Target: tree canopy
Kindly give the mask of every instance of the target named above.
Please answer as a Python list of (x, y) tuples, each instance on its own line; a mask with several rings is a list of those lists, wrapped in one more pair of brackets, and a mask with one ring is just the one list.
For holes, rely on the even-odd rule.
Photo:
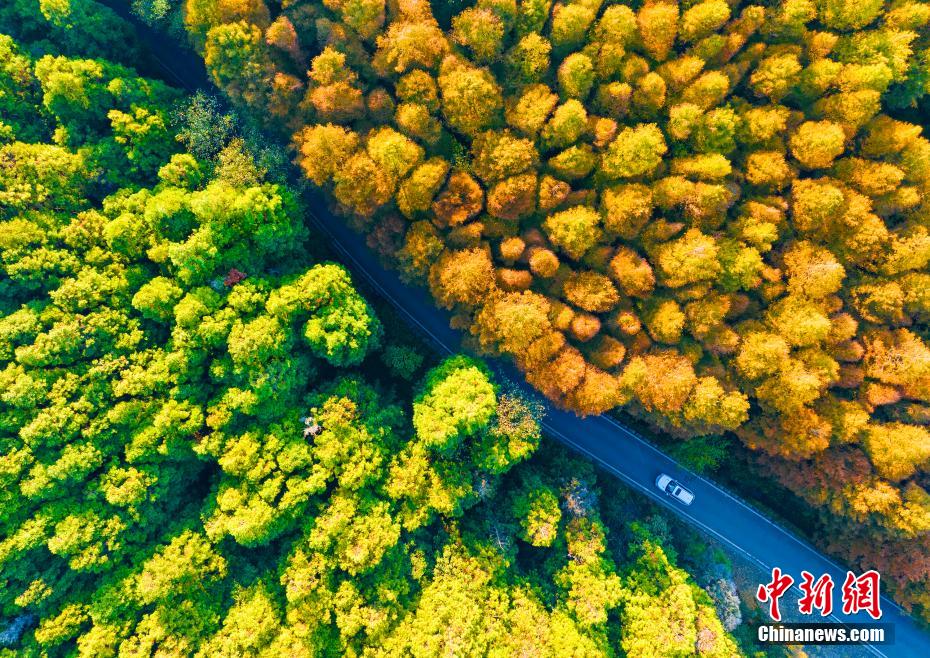
[[(610, 639), (636, 568), (623, 552), (606, 547), (607, 521), (601, 519), (594, 471), (560, 451), (541, 450), (540, 407), (494, 377), (480, 360), (459, 355), (440, 361), (356, 289), (346, 268), (325, 258), (320, 238), (305, 228), (303, 200), (270, 167), (276, 155), (249, 135), (248, 124), (203, 96), (191, 98), (100, 56), (108, 35), (88, 43), (88, 56), (50, 51), (53, 44), (35, 41), (30, 21), (8, 25), (9, 15), (81, 23), (89, 4), (21, 1), (0, 10), (0, 305), (0, 657), (229, 656), (443, 655), (462, 650), (503, 653), (542, 650), (552, 655), (615, 655)], [(424, 164), (418, 147), (398, 132), (384, 132), (366, 152), (364, 166), (386, 168), (389, 185)], [(188, 21), (209, 24), (222, 8), (272, 29), (262, 3), (192, 3)], [(373, 39), (380, 24), (376, 5), (349, 3), (344, 19)], [(257, 31), (243, 23), (214, 44), (234, 72), (231, 44)], [(612, 520), (616, 536), (623, 537), (636, 516), (656, 513), (623, 503), (630, 515)], [(324, 62), (315, 67), (321, 86), (336, 84), (339, 65)], [(712, 614), (717, 648), (735, 654), (734, 642)], [(288, 44), (289, 30), (279, 22), (274, 43)], [(384, 66), (407, 66), (402, 48)]]
[[(927, 110), (930, 14), (925, 2), (775, 0), (770, 2), (649, 0), (631, 3), (582, 0), (452, 3), (405, 2), (245, 3), (187, 0), (186, 24), (215, 81), (270, 127), (291, 135), (300, 165), (313, 182), (331, 191), (337, 209), (412, 281), (424, 284), (486, 353), (510, 355), (535, 387), (559, 405), (585, 415), (621, 408), (682, 439), (733, 432), (771, 474), (816, 507), (822, 536), (846, 533), (834, 546), (848, 560), (870, 564), (857, 542), (857, 525), (867, 518), (877, 546), (915, 540), (928, 553), (924, 429), (930, 420), (927, 359), (929, 143), (914, 120)], [(895, 577), (900, 591), (926, 589), (930, 567)], [(827, 476), (851, 460), (861, 469), (857, 486)], [(817, 478), (790, 475), (813, 464)]]

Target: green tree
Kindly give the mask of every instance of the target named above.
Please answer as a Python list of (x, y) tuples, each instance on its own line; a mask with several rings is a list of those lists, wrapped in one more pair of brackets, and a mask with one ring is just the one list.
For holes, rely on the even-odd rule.
[(466, 437), (488, 426), (495, 412), (497, 400), (495, 388), (486, 369), (479, 362), (462, 357), (455, 357), (429, 372), (422, 383), (413, 407), (413, 422), (418, 438), (433, 449), (450, 453)]

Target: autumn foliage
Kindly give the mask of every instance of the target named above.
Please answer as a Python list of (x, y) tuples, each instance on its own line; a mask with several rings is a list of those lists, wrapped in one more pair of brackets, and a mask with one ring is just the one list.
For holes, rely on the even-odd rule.
[[(651, 0), (640, 2), (479, 0), (440, 25), (426, 0), (288, 3), (273, 17), (260, 1), (216, 4), (211, 27), (204, 33), (189, 0), (187, 21), (216, 81), (292, 137), (297, 161), (312, 181), (329, 189), (340, 212), (365, 231), (396, 238), (376, 242), (409, 279), (429, 285), (438, 304), (452, 310), (484, 353), (510, 355), (534, 385), (559, 404), (586, 415), (622, 406), (683, 437), (730, 431), (770, 459), (780, 480), (832, 516), (872, 523), (892, 542), (930, 532), (930, 498), (923, 486), (930, 460), (930, 354), (925, 323), (930, 315), (930, 144), (917, 126), (891, 116), (927, 93), (930, 6), (922, 2)], [(852, 458), (861, 470), (854, 485), (820, 475), (798, 479), (798, 468), (826, 474)], [(901, 578), (901, 584), (930, 578), (927, 570)]]

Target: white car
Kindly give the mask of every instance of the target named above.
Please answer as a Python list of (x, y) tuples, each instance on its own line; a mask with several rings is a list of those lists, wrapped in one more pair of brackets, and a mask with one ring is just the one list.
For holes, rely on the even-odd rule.
[(694, 494), (679, 483), (670, 476), (666, 474), (661, 474), (656, 481), (656, 486), (665, 493), (685, 505), (690, 505), (694, 499)]

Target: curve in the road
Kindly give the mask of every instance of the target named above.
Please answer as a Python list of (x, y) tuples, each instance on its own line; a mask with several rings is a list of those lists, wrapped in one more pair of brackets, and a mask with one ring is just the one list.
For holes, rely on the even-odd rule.
[[(640, 493), (668, 509), (767, 571), (776, 566), (799, 580), (802, 569), (819, 576), (828, 572), (836, 583), (843, 583), (846, 570), (718, 485), (687, 470), (625, 426), (606, 416), (580, 418), (545, 403), (546, 415), (543, 424), (548, 434), (587, 456)], [(328, 205), (321, 190), (308, 190), (306, 194), (313, 222), (326, 234), (346, 265), (378, 294), (392, 303), (407, 320), (447, 354), (458, 351), (463, 335), (449, 326), (449, 315), (437, 308), (427, 291), (404, 284), (396, 272), (386, 269), (365, 245), (363, 240), (328, 210)], [(164, 69), (164, 77), (189, 90), (210, 87), (202, 61), (169, 38), (140, 22), (120, 0), (100, 1), (137, 26), (157, 65)], [(917, 658), (930, 656), (930, 635), (889, 598), (882, 597), (883, 623), (893, 624), (895, 640), (893, 645), (873, 645), (868, 648), (878, 656)], [(695, 493), (695, 501), (689, 508), (675, 503), (655, 488), (655, 479), (661, 473), (667, 473), (686, 484)], [(534, 395), (519, 372), (507, 363), (493, 362), (496, 370)], [(850, 623), (866, 623), (874, 621), (864, 613), (848, 616), (835, 611), (831, 621)]]

